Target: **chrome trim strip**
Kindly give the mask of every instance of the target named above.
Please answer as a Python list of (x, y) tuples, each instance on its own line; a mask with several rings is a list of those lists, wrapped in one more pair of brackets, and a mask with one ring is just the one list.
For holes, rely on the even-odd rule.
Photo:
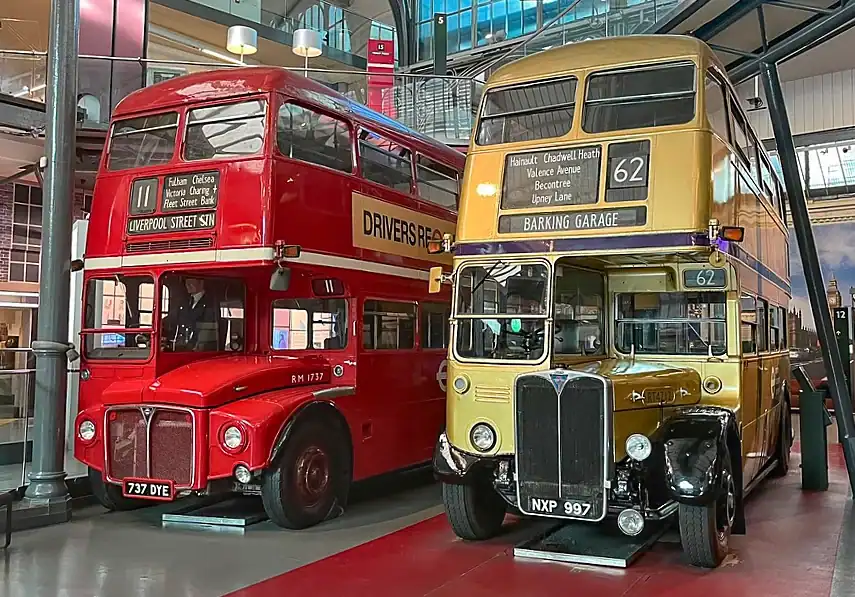
[[(578, 371), (563, 369), (550, 369), (550, 370), (521, 374), (515, 378), (513, 394), (515, 450), (514, 448), (515, 479), (517, 506), (520, 512), (528, 516), (535, 516), (544, 518), (566, 520), (575, 520), (594, 523), (604, 520), (608, 514), (608, 504), (611, 476), (611, 471), (614, 465), (611, 453), (611, 446), (612, 410), (609, 398), (611, 391), (611, 382), (606, 378), (599, 375)], [(602, 515), (598, 519), (567, 516), (558, 516), (529, 512), (524, 509), (520, 495), (519, 460), (519, 429), (516, 423), (517, 407), (516, 381), (523, 376), (532, 376), (544, 378), (552, 384), (549, 374), (559, 371), (569, 375), (567, 383), (574, 377), (584, 377), (598, 379), (603, 385), (604, 413), (602, 434), (604, 443), (603, 462), (603, 502)], [(560, 407), (560, 393), (556, 392), (556, 397)], [(559, 445), (559, 464), (560, 462), (560, 443)]]
[(356, 391), (355, 386), (341, 386), (339, 387), (335, 387), (318, 390), (313, 392), (313, 396), (318, 399), (328, 399), (346, 396), (355, 395)]
[[(151, 422), (158, 410), (183, 412), (189, 414), (191, 423), (191, 476), (189, 485), (175, 485), (175, 489), (192, 489), (196, 479), (196, 469), (197, 425), (194, 411), (190, 408), (172, 405), (152, 404), (110, 405), (104, 409), (103, 428), (104, 460), (104, 475), (106, 480), (111, 483), (121, 485), (122, 481), (113, 477), (111, 473), (112, 465), (109, 455), (109, 413), (116, 411), (128, 411), (139, 410), (142, 417), (146, 422), (146, 473), (151, 479), (151, 447), (150, 434)], [(144, 414), (143, 408), (152, 408), (152, 415), (147, 420)]]

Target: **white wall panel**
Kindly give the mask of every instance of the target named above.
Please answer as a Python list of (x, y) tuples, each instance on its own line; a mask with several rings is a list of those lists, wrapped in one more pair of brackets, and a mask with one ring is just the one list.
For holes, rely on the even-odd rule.
[[(855, 70), (846, 70), (807, 78), (788, 81), (782, 84), (791, 127), (794, 135), (803, 134), (855, 126)], [(749, 117), (761, 139), (771, 139), (773, 135), (765, 100), (765, 96), (761, 86), (760, 95), (764, 100), (764, 108), (749, 112)], [(741, 98), (747, 102), (742, 105), (748, 107), (747, 99), (755, 95), (755, 84), (751, 81), (740, 86), (738, 90)]]

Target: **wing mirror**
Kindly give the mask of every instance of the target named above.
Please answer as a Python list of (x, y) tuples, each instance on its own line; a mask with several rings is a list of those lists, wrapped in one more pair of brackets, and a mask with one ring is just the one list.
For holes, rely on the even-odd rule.
[(291, 272), (290, 268), (278, 266), (274, 271), (270, 279), (269, 289), (272, 291), (276, 291), (283, 292), (288, 290), (290, 284)]

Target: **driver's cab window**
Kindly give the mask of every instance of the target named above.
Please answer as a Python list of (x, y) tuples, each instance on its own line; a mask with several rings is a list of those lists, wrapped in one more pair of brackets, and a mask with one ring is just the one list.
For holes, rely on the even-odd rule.
[(313, 299), (277, 299), (273, 301), (272, 348), (276, 350), (332, 350), (345, 348), (347, 344), (347, 301), (343, 299)]
[(600, 273), (568, 267), (558, 264), (555, 269), (554, 312), (554, 332), (553, 347), (555, 355), (598, 355), (603, 353), (604, 347), (605, 311), (605, 290), (603, 277)]
[(167, 352), (238, 352), (243, 350), (245, 339), (245, 315), (244, 311), (245, 287), (241, 281), (201, 275), (170, 273), (161, 277), (161, 349)]

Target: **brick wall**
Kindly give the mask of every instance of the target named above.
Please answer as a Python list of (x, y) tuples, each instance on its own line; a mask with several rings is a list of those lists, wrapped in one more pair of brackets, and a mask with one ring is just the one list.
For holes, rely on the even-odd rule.
[(9, 183), (4, 185), (0, 185), (0, 282), (8, 282), (9, 278), (9, 265), (12, 236), (13, 208), (13, 184)]
[[(9, 264), (12, 239), (14, 182), (0, 185), (0, 283), (9, 282)], [(85, 200), (83, 192), (77, 190), (74, 195), (72, 207), (72, 220), (84, 219), (86, 215), (84, 210)]]

